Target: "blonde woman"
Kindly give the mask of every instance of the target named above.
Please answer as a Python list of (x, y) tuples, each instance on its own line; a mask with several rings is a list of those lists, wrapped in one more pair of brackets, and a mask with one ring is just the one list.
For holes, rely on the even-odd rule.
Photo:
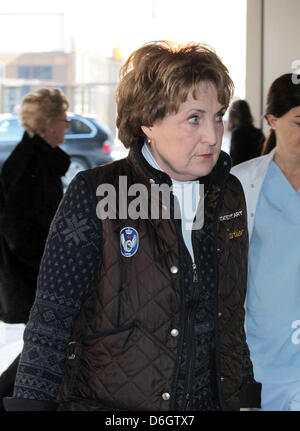
[[(69, 156), (57, 146), (64, 141), (64, 135), (68, 125), (66, 112), (70, 104), (60, 89), (52, 88), (41, 88), (25, 96), (22, 102), (20, 114), (22, 125), (25, 130), (22, 140), (15, 148), (2, 167), (0, 178), (0, 320), (9, 323), (26, 323), (35, 295), (39, 267), (50, 225), (63, 194), (61, 178), (66, 172), (70, 163)], [(6, 387), (9, 393), (8, 380), (12, 384), (17, 361), (13, 365), (0, 379), (0, 396), (3, 395), (2, 389)]]

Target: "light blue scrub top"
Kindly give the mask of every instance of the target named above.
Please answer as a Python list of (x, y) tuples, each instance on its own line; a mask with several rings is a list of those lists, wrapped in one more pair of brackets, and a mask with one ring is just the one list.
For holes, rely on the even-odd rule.
[(295, 191), (276, 163), (272, 161), (269, 166), (261, 191), (255, 216), (253, 233), (251, 239), (249, 253), (249, 266), (247, 304), (247, 339), (250, 350), (256, 380), (262, 382), (283, 382), (300, 381), (300, 189)]

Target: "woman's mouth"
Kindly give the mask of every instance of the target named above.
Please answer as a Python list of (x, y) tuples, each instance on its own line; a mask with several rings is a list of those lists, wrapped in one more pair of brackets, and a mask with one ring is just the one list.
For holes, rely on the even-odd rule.
[(212, 157), (212, 154), (210, 153), (206, 153), (208, 154), (199, 154), (195, 156), (198, 158), (204, 158), (204, 159)]

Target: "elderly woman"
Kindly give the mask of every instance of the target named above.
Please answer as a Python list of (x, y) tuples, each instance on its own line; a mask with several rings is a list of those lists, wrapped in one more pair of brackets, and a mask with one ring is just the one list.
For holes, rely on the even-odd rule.
[(26, 323), (34, 298), (39, 267), (50, 225), (63, 194), (61, 179), (69, 167), (69, 156), (56, 146), (64, 141), (64, 136), (68, 123), (66, 114), (69, 104), (66, 98), (59, 89), (42, 88), (25, 96), (22, 102), (20, 115), (22, 126), (25, 130), (22, 140), (16, 147), (3, 166), (0, 177), (0, 194), (1, 198), (0, 221), (1, 258), (0, 269), (0, 301), (1, 305), (0, 314), (1, 320), (12, 323)]
[[(23, 138), (3, 165), (0, 177), (0, 320), (9, 323), (26, 323), (35, 297), (39, 267), (51, 223), (63, 194), (61, 179), (70, 165), (69, 156), (57, 147), (63, 140), (67, 125), (66, 111), (69, 105), (67, 99), (59, 89), (51, 89), (43, 88), (25, 96), (22, 102), (21, 111), (21, 119), (25, 132)], [(0, 398), (12, 393), (19, 356), (2, 375), (0, 379)]]
[(300, 410), (300, 356), (299, 345), (300, 307), (299, 284), (300, 266), (299, 261), (300, 249), (300, 84), (297, 77), (290, 73), (281, 76), (272, 83), (267, 96), (266, 118), (270, 127), (270, 133), (264, 145), (266, 155), (238, 165), (233, 169), (233, 173), (240, 179), (244, 188), (249, 216), (249, 235), (250, 239), (247, 308), (247, 336), (254, 367), (255, 377), (262, 382), (262, 410)]
[(49, 235), (40, 271), (38, 292), (25, 333), (25, 343), (13, 397), (6, 400), (7, 409), (110, 410), (238, 410), (259, 405), (260, 385), (254, 381), (250, 359), (243, 329), (248, 245), (245, 204), (240, 182), (229, 174), (230, 158), (220, 150), (223, 132), (222, 118), (231, 98), (233, 85), (226, 68), (214, 52), (206, 47), (195, 44), (180, 46), (167, 42), (153, 42), (143, 46), (132, 54), (122, 69), (117, 96), (119, 138), (130, 149), (128, 158), (79, 174), (72, 182), (57, 213)]

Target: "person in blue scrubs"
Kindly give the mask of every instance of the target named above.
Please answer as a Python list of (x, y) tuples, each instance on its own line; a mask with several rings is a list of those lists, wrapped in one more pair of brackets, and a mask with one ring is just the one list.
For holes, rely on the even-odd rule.
[[(234, 167), (231, 171), (242, 181), (247, 203), (250, 245), (249, 252), (248, 288), (246, 304), (246, 321), (247, 339), (254, 368), (255, 378), (262, 383), (262, 410), (300, 410), (300, 79), (295, 74), (285, 74), (274, 81), (269, 90), (265, 117), (270, 127), (270, 132), (264, 146), (266, 154), (262, 156)], [(268, 152), (269, 147), (274, 149)]]

